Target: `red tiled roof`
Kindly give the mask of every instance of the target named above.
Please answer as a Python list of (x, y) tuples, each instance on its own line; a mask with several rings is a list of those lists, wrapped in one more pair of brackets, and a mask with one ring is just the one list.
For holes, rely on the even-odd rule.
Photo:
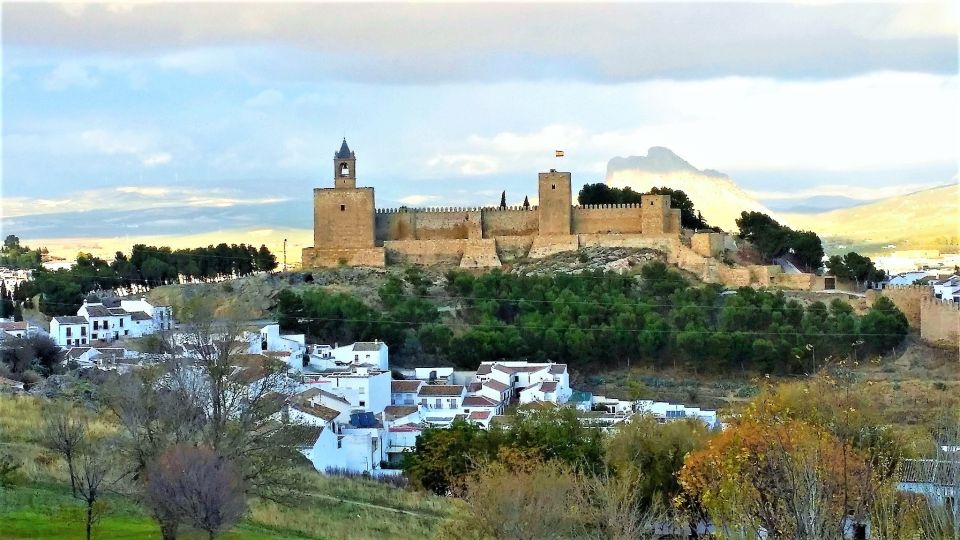
[(462, 406), (465, 407), (495, 407), (499, 405), (499, 403), (485, 396), (468, 396), (463, 399)]
[(461, 385), (425, 385), (420, 388), (418, 395), (421, 396), (459, 396), (464, 392), (465, 388)]
[(418, 391), (423, 382), (419, 380), (391, 380), (391, 392), (396, 393), (413, 393)]
[(510, 388), (510, 386), (495, 380), (491, 380), (484, 383), (483, 386), (491, 388), (499, 392), (502, 392)]
[(396, 418), (400, 418), (414, 413), (418, 411), (418, 407), (415, 405), (390, 405), (385, 407), (383, 412), (387, 417)]
[(413, 423), (403, 424), (404, 425), (391, 426), (389, 429), (390, 432), (419, 432), (423, 429), (418, 425)]
[(553, 381), (545, 381), (541, 383), (541, 391), (549, 393), (550, 392), (555, 392), (557, 388), (557, 382)]
[(550, 374), (564, 374), (567, 370), (567, 364), (555, 364), (550, 366)]
[(482, 363), (479, 367), (476, 373), (478, 375), (485, 375), (490, 373), (492, 368), (492, 364)]
[(299, 411), (322, 419), (329, 422), (340, 416), (340, 412), (322, 405), (315, 405), (293, 402), (290, 407)]
[(9, 331), (24, 331), (28, 329), (28, 323), (25, 321), (18, 321), (14, 322), (0, 322), (0, 330)]
[(485, 420), (489, 418), (492, 413), (489, 411), (472, 411), (469, 415), (469, 420)]

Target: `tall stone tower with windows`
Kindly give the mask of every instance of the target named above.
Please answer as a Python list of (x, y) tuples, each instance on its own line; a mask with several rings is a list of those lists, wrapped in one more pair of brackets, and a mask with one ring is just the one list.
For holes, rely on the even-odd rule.
[(334, 153), (334, 182), (332, 188), (314, 188), (314, 246), (303, 250), (303, 264), (304, 268), (344, 265), (359, 265), (384, 266), (384, 250), (375, 246), (375, 193), (372, 187), (356, 187), (356, 156), (344, 139), (339, 150)]

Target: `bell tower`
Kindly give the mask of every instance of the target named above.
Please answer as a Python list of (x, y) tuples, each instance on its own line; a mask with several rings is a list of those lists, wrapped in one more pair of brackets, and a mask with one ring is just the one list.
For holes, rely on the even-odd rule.
[(344, 137), (341, 147), (334, 155), (334, 187), (337, 189), (356, 189), (356, 158), (355, 153), (350, 150)]

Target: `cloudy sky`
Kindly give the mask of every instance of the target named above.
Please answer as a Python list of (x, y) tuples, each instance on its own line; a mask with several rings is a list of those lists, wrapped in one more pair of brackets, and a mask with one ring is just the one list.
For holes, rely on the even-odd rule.
[[(537, 171), (552, 167), (573, 171), (575, 184), (602, 180), (610, 157), (645, 154), (650, 146), (666, 146), (697, 167), (720, 170), (765, 201), (825, 194), (864, 198), (956, 182), (960, 93), (958, 83), (958, 15), (955, 3), (852, 4), (724, 3), (618, 4), (162, 4), (3, 4), (2, 224), (26, 237), (102, 233), (86, 219), (82, 230), (59, 218), (77, 211), (129, 212), (144, 208), (171, 232), (200, 214), (209, 221), (239, 219), (254, 205), (275, 225), (310, 226), (310, 189), (332, 184), (332, 155), (345, 135), (357, 154), (360, 183), (377, 188), (378, 206), (495, 204), (505, 188), (512, 205), (534, 191)], [(567, 157), (557, 164), (553, 150), (564, 149)]]

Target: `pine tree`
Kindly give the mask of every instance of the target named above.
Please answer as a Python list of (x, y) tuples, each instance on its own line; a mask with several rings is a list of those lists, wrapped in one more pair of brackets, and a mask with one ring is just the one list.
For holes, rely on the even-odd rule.
[(525, 209), (529, 209), (530, 207), (528, 196), (525, 196), (523, 204), (523, 206)]
[(507, 207), (506, 200), (505, 190), (502, 192), (500, 206), (501, 209), (505, 209)]

